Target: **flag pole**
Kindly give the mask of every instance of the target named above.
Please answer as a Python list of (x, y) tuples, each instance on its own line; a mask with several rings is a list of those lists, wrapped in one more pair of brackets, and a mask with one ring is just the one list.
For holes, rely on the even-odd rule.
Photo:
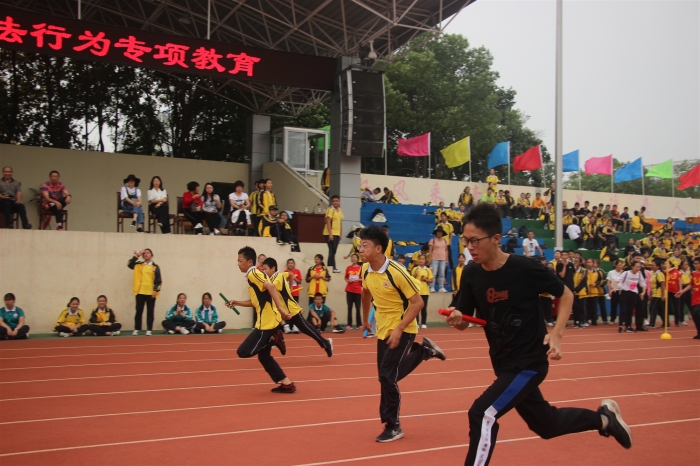
[(645, 195), (644, 179), (643, 172), (643, 166), (642, 169), (642, 178), (641, 176), (642, 180), (642, 195)]
[(611, 194), (614, 193), (614, 187), (613, 189), (614, 181), (614, 167), (613, 158), (611, 154)]
[(469, 182), (472, 182), (472, 167), (471, 156), (470, 137), (468, 140), (469, 153), (470, 157), (469, 162)]
[(672, 197), (675, 197), (674, 183), (673, 178), (673, 168), (672, 170), (671, 184), (672, 190)]
[(510, 141), (508, 141), (508, 152), (507, 156), (508, 162), (508, 185), (510, 188)]

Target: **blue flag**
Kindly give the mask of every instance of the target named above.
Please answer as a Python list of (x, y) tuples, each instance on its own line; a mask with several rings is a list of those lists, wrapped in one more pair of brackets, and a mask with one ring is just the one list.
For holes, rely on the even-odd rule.
[(505, 165), (509, 163), (509, 156), (510, 142), (502, 142), (497, 144), (492, 151), (488, 156), (488, 169), (490, 169), (501, 165)]
[(636, 179), (642, 178), (643, 174), (642, 161), (641, 157), (634, 161), (622, 167), (615, 172), (614, 177), (614, 182), (617, 183), (635, 180)]
[(563, 155), (563, 159), (562, 170), (564, 172), (579, 172), (579, 152), (580, 151), (576, 150), (569, 153)]

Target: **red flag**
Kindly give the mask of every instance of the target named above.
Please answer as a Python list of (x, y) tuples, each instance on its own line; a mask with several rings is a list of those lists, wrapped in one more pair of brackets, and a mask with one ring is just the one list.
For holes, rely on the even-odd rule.
[(612, 154), (604, 157), (592, 158), (586, 161), (584, 165), (585, 169), (586, 175), (598, 174), (607, 175), (613, 175), (613, 165)]
[(430, 133), (427, 133), (407, 140), (399, 138), (398, 141), (398, 147), (397, 152), (399, 156), (426, 156), (430, 155)]
[(686, 173), (680, 176), (680, 182), (676, 190), (683, 190), (687, 188), (695, 186), (700, 185), (700, 163)]
[(515, 157), (513, 161), (513, 166), (514, 172), (527, 171), (532, 171), (543, 167), (542, 162), (541, 147), (538, 145)]

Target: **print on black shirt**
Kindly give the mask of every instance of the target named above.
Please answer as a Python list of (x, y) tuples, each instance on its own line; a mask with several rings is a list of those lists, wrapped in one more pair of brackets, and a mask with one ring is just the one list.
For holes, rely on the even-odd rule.
[(538, 262), (523, 256), (510, 255), (506, 262), (500, 269), (493, 271), (485, 271), (481, 265), (471, 261), (464, 269), (456, 308), (463, 313), (471, 315), (473, 309), (477, 308), (477, 316), (487, 321), (485, 332), (490, 348), (489, 352), (496, 375), (505, 370), (523, 370), (528, 369), (540, 372), (547, 372), (548, 364), (546, 353), (549, 348), (542, 343), (547, 332), (539, 302), (539, 294), (546, 293), (559, 297), (564, 293), (564, 284), (553, 272)]

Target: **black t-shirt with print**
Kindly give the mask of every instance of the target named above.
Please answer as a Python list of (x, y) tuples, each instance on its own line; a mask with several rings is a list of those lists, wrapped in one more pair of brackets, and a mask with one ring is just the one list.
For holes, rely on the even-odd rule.
[[(574, 280), (575, 268), (572, 262), (569, 261), (565, 263), (563, 262), (558, 263), (556, 267), (556, 271), (557, 275), (572, 292), (574, 288)], [(560, 274), (565, 267), (566, 269), (564, 277), (562, 278)]]
[(524, 256), (510, 255), (505, 264), (496, 271), (485, 271), (481, 265), (473, 262), (465, 266), (462, 276), (457, 309), (469, 315), (476, 308), (478, 317), (486, 320), (485, 332), (490, 348), (489, 352), (494, 370), (498, 376), (502, 371), (527, 369), (546, 373), (548, 369), (547, 352), (549, 348), (542, 343), (547, 332), (543, 316), (539, 303), (539, 294), (546, 293), (559, 297), (564, 293), (564, 284), (553, 272), (540, 263)]

